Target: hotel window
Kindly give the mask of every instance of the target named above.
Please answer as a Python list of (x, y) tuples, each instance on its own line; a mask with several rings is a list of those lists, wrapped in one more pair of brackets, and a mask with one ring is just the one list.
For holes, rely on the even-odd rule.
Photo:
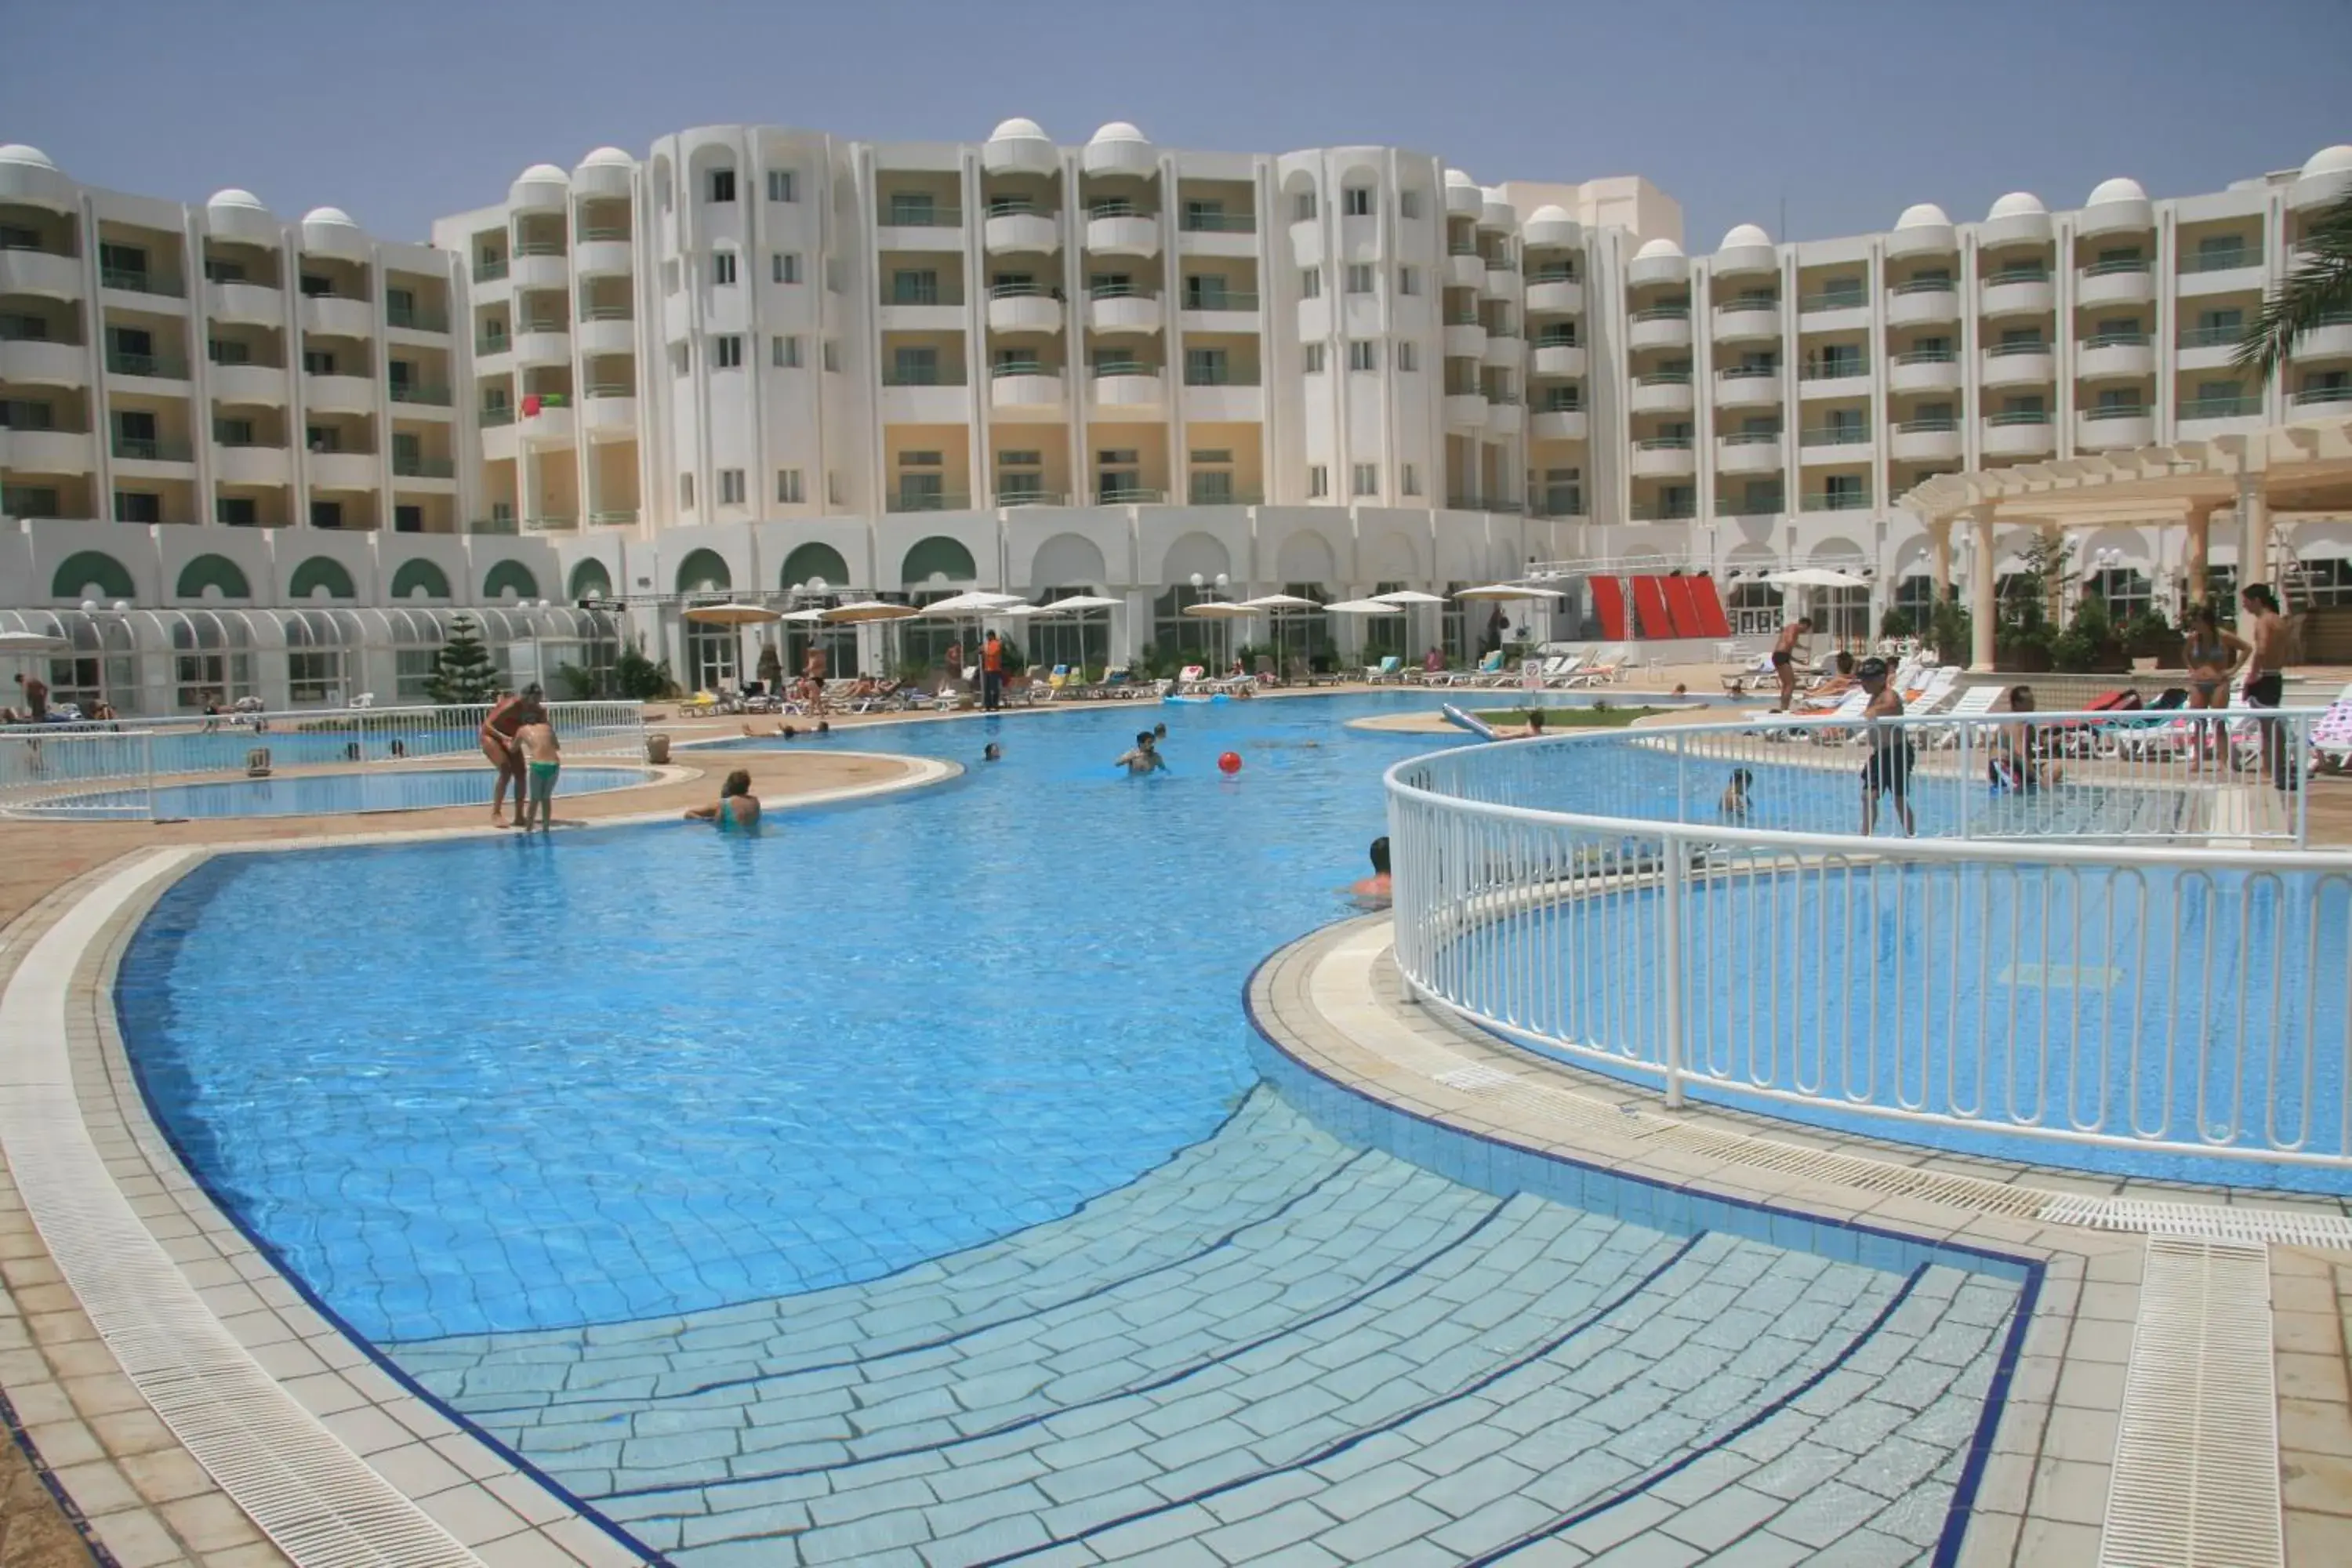
[(1418, 371), (1417, 344), (1411, 342), (1401, 342), (1396, 348), (1396, 367), (1399, 371), (1409, 373)]
[(712, 255), (713, 281), (716, 286), (733, 286), (737, 280), (737, 256), (732, 250), (720, 250)]
[(893, 272), (890, 302), (894, 305), (936, 305), (939, 301), (939, 275), (935, 269), (897, 270)]
[(694, 476), (689, 473), (679, 475), (680, 507), (685, 510), (693, 510), (695, 503)]
[(2198, 241), (2197, 270), (2217, 270), (2252, 264), (2244, 237), (2239, 235), (2205, 236)]
[(777, 471), (776, 500), (778, 503), (795, 505), (803, 503), (803, 471), (798, 468), (783, 468)]
[(799, 253), (777, 252), (772, 255), (772, 277), (773, 281), (780, 284), (799, 284), (802, 280), (802, 258)]
[(1410, 266), (1399, 268), (1398, 278), (1398, 293), (1403, 296), (1413, 296), (1421, 293), (1419, 268)]
[[(255, 426), (253, 419), (239, 417), (215, 417), (214, 424), (214, 439), (216, 444), (236, 447), (250, 447), (255, 445)], [(7, 422), (4, 419), (0, 419), (0, 425)]]
[(797, 335), (778, 335), (772, 338), (772, 364), (777, 368), (801, 368), (803, 362), (801, 338)]
[(1372, 191), (1367, 186), (1349, 186), (1343, 192), (1343, 215), (1349, 216), (1370, 216)]
[(1583, 513), (1580, 468), (1545, 469), (1543, 501), (1545, 512), (1554, 516), (1575, 516)]
[(1421, 205), (1420, 192), (1407, 190), (1400, 193), (1398, 199), (1400, 217), (1407, 220), (1417, 219), (1421, 215)]
[(1379, 492), (1377, 471), (1377, 465), (1370, 463), (1355, 463), (1352, 468), (1352, 494), (1357, 497), (1376, 496)]
[(305, 350), (302, 354), (305, 374), (322, 375), (335, 374), (336, 357), (331, 351)]
[(1824, 481), (1824, 494), (1830, 504), (1830, 510), (1848, 510), (1867, 504), (1866, 479), (1862, 475), (1843, 474), (1827, 476)]
[(1377, 370), (1377, 344), (1369, 341), (1355, 341), (1349, 344), (1349, 369), (1354, 372), (1367, 372)]
[(1325, 345), (1321, 343), (1310, 343), (1304, 346), (1302, 369), (1305, 374), (1314, 374), (1323, 373), (1325, 366)]
[(1374, 290), (1374, 268), (1370, 264), (1355, 263), (1346, 266), (1346, 288), (1349, 294), (1371, 294)]
[(740, 505), (745, 500), (744, 470), (738, 468), (726, 468), (719, 471), (719, 503), (723, 505)]
[(733, 369), (740, 367), (742, 360), (742, 339), (737, 335), (723, 335), (713, 340), (713, 363), (716, 369)]
[(1823, 280), (1819, 298), (1815, 302), (1818, 307), (1824, 310), (1855, 308), (1865, 304), (1865, 299), (1863, 280), (1857, 276), (1839, 276)]
[(796, 175), (793, 170), (772, 170), (767, 173), (766, 181), (768, 199), (772, 202), (793, 203), (797, 201)]
[(1311, 221), (1318, 216), (1318, 206), (1316, 195), (1311, 191), (1298, 193), (1294, 203), (1294, 221)]
[(216, 499), (216, 521), (222, 524), (233, 526), (254, 526), (257, 524), (257, 509), (254, 498), (222, 496)]
[(709, 200), (715, 204), (732, 204), (736, 199), (736, 184), (735, 172), (731, 169), (718, 169), (710, 172), (708, 184)]
[(1401, 493), (1406, 496), (1419, 496), (1421, 491), (1416, 465), (1408, 463), (1401, 467)]
[(1322, 465), (1310, 465), (1307, 470), (1307, 493), (1310, 499), (1328, 497), (1329, 489), (1328, 468)]
[[(228, 340), (210, 339), (208, 345), (208, 353), (211, 362), (216, 364), (246, 364), (251, 362), (251, 349), (249, 344)], [(41, 336), (46, 337), (46, 327), (44, 323)]]
[(842, 370), (841, 358), (837, 341), (828, 340), (823, 345), (823, 364), (825, 371), (837, 374)]
[(1302, 298), (1312, 299), (1321, 297), (1321, 272), (1319, 268), (1310, 268), (1301, 270), (1300, 284)]
[(888, 214), (886, 223), (889, 226), (932, 226), (935, 221), (936, 205), (934, 197), (927, 193), (894, 193), (889, 196)]

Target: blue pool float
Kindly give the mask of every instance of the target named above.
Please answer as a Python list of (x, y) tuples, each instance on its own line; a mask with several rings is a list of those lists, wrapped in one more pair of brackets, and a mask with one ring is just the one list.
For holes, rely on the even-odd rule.
[(1224, 702), (1232, 700), (1227, 693), (1202, 694), (1179, 694), (1171, 693), (1162, 697), (1163, 703), (1175, 704), (1194, 704)]
[(1494, 741), (1499, 738), (1497, 732), (1482, 720), (1449, 703), (1442, 705), (1442, 714), (1448, 722), (1470, 733), (1481, 741)]

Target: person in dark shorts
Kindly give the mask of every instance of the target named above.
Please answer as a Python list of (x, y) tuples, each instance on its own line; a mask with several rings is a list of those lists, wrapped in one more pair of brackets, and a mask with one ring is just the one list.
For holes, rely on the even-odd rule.
[(1865, 719), (1873, 721), (1867, 733), (1871, 753), (1862, 771), (1862, 836), (1874, 834), (1879, 795), (1888, 795), (1907, 837), (1916, 833), (1916, 822), (1906, 794), (1912, 762), (1911, 744), (1901, 727), (1882, 721), (1901, 717), (1906, 710), (1901, 696), (1892, 687), (1885, 660), (1874, 657), (1862, 661), (1855, 675), (1869, 698), (1864, 711)]
[(1788, 712), (1792, 705), (1796, 684), (1796, 651), (1799, 644), (1811, 635), (1812, 625), (1809, 617), (1801, 617), (1783, 626), (1777, 636), (1770, 655), (1770, 663), (1780, 689), (1780, 699), (1776, 711)]
[[(2288, 628), (2274, 591), (2264, 584), (2252, 584), (2240, 595), (2248, 617), (2242, 626), (2251, 650), (2244, 662), (2244, 695), (2248, 708), (2275, 710), (2283, 706), (2284, 669), (2287, 659)], [(2262, 768), (2280, 791), (2291, 790), (2298, 786), (2299, 761), (2287, 755), (2287, 728), (2276, 720), (2265, 719), (2257, 721), (2261, 736)]]

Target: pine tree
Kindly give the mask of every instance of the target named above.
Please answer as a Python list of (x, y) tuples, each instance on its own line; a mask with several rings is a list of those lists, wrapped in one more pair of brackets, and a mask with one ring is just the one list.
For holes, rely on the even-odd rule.
[(461, 615), (453, 619), (446, 642), (436, 654), (434, 670), (425, 684), (427, 693), (437, 704), (473, 705), (489, 702), (498, 690), (498, 673), (469, 617)]

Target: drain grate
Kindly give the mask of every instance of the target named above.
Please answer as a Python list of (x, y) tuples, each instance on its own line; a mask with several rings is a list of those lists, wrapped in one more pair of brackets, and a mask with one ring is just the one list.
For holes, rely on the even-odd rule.
[(2276, 1568), (2284, 1558), (2267, 1253), (2259, 1244), (2160, 1235), (2150, 1237), (2121, 1414), (2100, 1556), (2101, 1568)]
[(2324, 1213), (2053, 1194), (2039, 1215), (2044, 1220), (2091, 1228), (2166, 1234), (2217, 1241), (2303, 1245), (2329, 1249), (2352, 1250), (2352, 1219)]

